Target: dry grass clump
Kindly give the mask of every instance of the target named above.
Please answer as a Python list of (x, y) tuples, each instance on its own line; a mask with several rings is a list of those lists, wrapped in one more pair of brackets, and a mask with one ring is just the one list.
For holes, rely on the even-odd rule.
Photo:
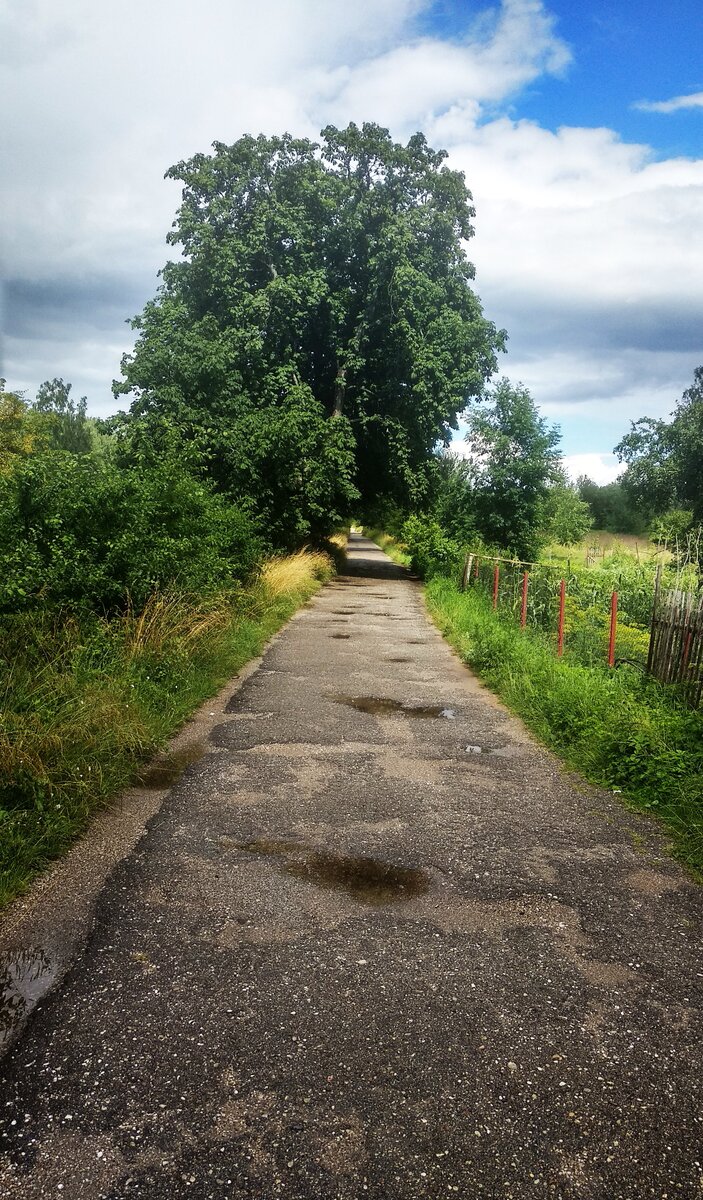
[(301, 551), (284, 557), (275, 557), (264, 562), (259, 579), (267, 592), (274, 597), (288, 595), (296, 595), (306, 593), (318, 583), (327, 581), (334, 573), (334, 565), (330, 556), (323, 552), (303, 548)]
[(208, 602), (197, 602), (176, 593), (154, 592), (148, 599), (142, 611), (136, 614), (130, 609), (122, 620), (124, 643), (128, 659), (132, 660), (144, 655), (160, 654), (175, 644), (186, 650), (207, 637), (221, 632), (232, 620), (231, 602), (224, 598), (214, 598)]

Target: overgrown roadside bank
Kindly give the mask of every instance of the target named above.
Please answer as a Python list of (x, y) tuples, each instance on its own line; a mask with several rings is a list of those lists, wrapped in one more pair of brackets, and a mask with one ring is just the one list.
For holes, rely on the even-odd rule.
[(625, 802), (660, 819), (672, 836), (672, 852), (698, 874), (703, 875), (703, 714), (680, 705), (674, 693), (626, 665), (614, 670), (557, 658), (548, 639), (537, 631), (521, 628), (495, 614), (487, 597), (477, 591), (462, 592), (454, 579), (438, 573), (426, 581), (425, 592), (429, 611), (438, 628), (466, 662), (524, 722), (537, 737), (590, 782), (620, 794)]
[(303, 551), (266, 561), (254, 581), (234, 594), (201, 600), (171, 592), (152, 594), (143, 609), (106, 620), (42, 612), (0, 622), (0, 658), (3, 664), (0, 692), (0, 908), (20, 893), (45, 866), (66, 851), (101, 804), (136, 780), (143, 765), (173, 735), (189, 715), (260, 651), (273, 634), (335, 573), (334, 559), (327, 553)]

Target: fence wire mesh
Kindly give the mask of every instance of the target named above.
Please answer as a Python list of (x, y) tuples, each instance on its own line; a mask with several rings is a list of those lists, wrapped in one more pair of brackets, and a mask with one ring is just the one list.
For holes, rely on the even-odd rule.
[[(500, 615), (537, 630), (558, 649), (560, 641), (560, 591), (564, 580), (562, 637), (564, 657), (587, 666), (609, 665), (613, 592), (617, 595), (613, 650), (614, 663), (648, 671), (663, 682), (684, 683), (683, 698), (696, 705), (701, 703), (703, 691), (703, 598), (697, 594), (698, 579), (691, 577), (685, 590), (661, 589), (656, 585), (654, 572), (628, 569), (605, 571), (583, 569), (572, 571), (541, 564), (530, 564), (469, 554), (464, 574), (464, 584), (480, 590), (493, 604)], [(658, 650), (654, 658), (650, 653), (650, 634), (654, 627)]]

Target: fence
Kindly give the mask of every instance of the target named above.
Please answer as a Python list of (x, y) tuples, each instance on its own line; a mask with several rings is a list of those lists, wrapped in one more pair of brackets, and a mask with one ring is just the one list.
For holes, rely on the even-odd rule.
[(692, 706), (700, 706), (703, 699), (703, 595), (697, 596), (677, 589), (663, 592), (658, 586), (655, 591), (648, 662), (648, 671), (661, 682), (679, 684), (686, 699)]
[(626, 663), (650, 674), (663, 683), (678, 685), (684, 700), (696, 707), (703, 701), (703, 596), (689, 591), (662, 589), (660, 569), (655, 580), (629, 580), (622, 593), (607, 587), (595, 571), (566, 572), (559, 566), (529, 563), (470, 553), (464, 564), (463, 586), (480, 589), (490, 600), (494, 609), (522, 625), (537, 628), (552, 641), (557, 654), (590, 666), (599, 664), (611, 667)]

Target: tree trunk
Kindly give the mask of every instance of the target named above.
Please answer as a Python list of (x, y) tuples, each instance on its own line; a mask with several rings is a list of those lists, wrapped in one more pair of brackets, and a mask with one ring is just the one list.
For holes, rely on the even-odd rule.
[(335, 381), (334, 403), (332, 417), (340, 417), (343, 415), (343, 411), (346, 383), (346, 368), (339, 366)]

